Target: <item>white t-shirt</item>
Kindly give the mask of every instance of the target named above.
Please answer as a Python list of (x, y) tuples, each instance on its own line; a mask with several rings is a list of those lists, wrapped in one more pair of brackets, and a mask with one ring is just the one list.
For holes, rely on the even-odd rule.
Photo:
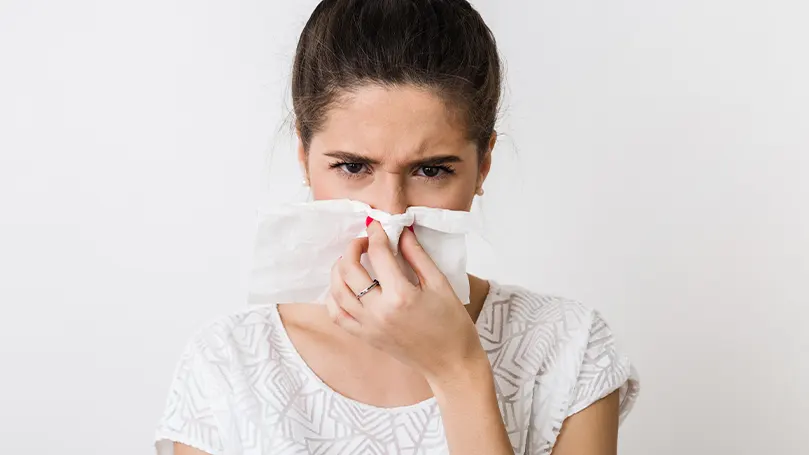
[[(173, 454), (173, 440), (215, 455), (339, 455), (392, 454), (434, 455), (449, 454), (440, 413), (434, 397), (406, 407), (382, 408), (361, 403), (341, 395), (320, 380), (297, 353), (284, 328), (275, 305), (254, 308), (234, 314), (200, 331), (189, 343), (177, 366), (166, 408), (155, 437), (158, 455)], [(533, 293), (523, 288), (492, 283), (476, 325), (483, 346), (491, 362), (501, 414), (516, 454), (537, 455), (550, 453), (565, 419), (619, 388), (621, 421), (628, 414), (639, 392), (637, 377), (627, 358), (616, 352), (612, 333), (598, 313), (571, 300)]]

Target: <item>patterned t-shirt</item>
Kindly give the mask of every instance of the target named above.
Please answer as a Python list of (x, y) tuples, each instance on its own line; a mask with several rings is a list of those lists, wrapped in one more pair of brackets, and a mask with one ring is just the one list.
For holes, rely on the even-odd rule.
[[(408, 407), (382, 408), (358, 402), (339, 394), (319, 379), (298, 354), (287, 335), (275, 304), (242, 311), (201, 330), (189, 343), (176, 370), (166, 407), (155, 438), (158, 455), (173, 454), (173, 440), (215, 455), (357, 455), (396, 454), (431, 455), (449, 454), (438, 405), (434, 397)], [(574, 301), (533, 293), (523, 288), (492, 283), (476, 325), (483, 346), (492, 366), (500, 409), (515, 454), (549, 455), (565, 418), (619, 389), (621, 421), (628, 414), (639, 392), (637, 377), (627, 358), (616, 352), (612, 333), (599, 314)]]

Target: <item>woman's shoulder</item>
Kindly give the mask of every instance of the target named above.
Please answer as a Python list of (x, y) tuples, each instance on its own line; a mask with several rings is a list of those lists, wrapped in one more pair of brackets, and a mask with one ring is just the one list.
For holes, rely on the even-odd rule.
[(560, 354), (586, 363), (594, 361), (587, 356), (598, 356), (606, 351), (615, 352), (616, 338), (601, 312), (576, 300), (556, 295), (534, 291), (522, 286), (514, 285), (507, 285), (491, 282), (491, 290), (478, 319), (478, 326), (482, 334), (497, 334), (488, 341), (497, 341), (493, 345), (520, 340), (520, 344), (534, 344), (540, 346), (542, 351), (553, 351), (556, 355), (550, 355), (547, 359), (558, 359)]
[(232, 336), (234, 332), (246, 330), (254, 330), (273, 325), (276, 309), (276, 305), (252, 305), (252, 306), (219, 316), (209, 321), (201, 326), (197, 333), (198, 336), (218, 337), (225, 336)]
[[(489, 301), (479, 319), (478, 327), (490, 355), (498, 358), (503, 367), (511, 372), (537, 371), (535, 379), (538, 388), (547, 387), (558, 398), (564, 396), (565, 410), (559, 417), (564, 418), (579, 411), (616, 390), (620, 391), (620, 414), (621, 420), (628, 414), (639, 392), (637, 373), (627, 357), (620, 350), (610, 327), (598, 311), (572, 299), (533, 291), (521, 286), (492, 284)], [(561, 394), (564, 389), (570, 394)]]
[(227, 314), (202, 324), (191, 336), (186, 349), (194, 351), (201, 362), (221, 364), (233, 361), (233, 357), (258, 356), (272, 348), (272, 344), (277, 341), (277, 313), (273, 304), (252, 307)]
[(483, 312), (492, 317), (489, 323), (498, 323), (508, 326), (515, 326), (522, 330), (533, 330), (552, 329), (560, 334), (571, 334), (589, 330), (594, 320), (600, 316), (597, 311), (577, 300), (553, 294), (534, 291), (523, 286), (510, 284), (503, 284), (490, 280), (490, 291)]
[(165, 409), (156, 431), (156, 442), (159, 454), (172, 453), (172, 441), (177, 441), (212, 454), (223, 453), (224, 449), (217, 413), (225, 409), (235, 393), (245, 387), (256, 365), (264, 365), (277, 359), (280, 342), (276, 323), (278, 319), (275, 306), (254, 306), (213, 320), (201, 326), (190, 338), (176, 365)]

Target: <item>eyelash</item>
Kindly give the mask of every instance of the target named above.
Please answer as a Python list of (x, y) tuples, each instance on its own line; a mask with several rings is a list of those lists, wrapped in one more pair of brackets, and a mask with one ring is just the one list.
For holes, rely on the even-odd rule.
[[(329, 169), (337, 169), (345, 177), (351, 179), (360, 178), (363, 173), (367, 173), (368, 165), (363, 163), (357, 163), (345, 161), (340, 161), (329, 164)], [(437, 169), (441, 171), (439, 175), (432, 177), (424, 175), (419, 176), (427, 179), (431, 181), (438, 181), (448, 177), (454, 174), (455, 170), (452, 166), (446, 165), (433, 165), (431, 166), (420, 166), (416, 169), (421, 170), (425, 168)], [(356, 165), (363, 166), (367, 171), (354, 173), (345, 171), (342, 167), (347, 165)]]

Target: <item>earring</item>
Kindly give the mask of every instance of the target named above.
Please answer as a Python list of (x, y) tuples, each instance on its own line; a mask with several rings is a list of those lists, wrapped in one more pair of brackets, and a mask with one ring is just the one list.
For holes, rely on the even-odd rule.
[(477, 195), (479, 196), (483, 196), (485, 191), (484, 190), (481, 186), (476, 192)]
[(302, 186), (307, 187), (309, 187), (309, 182), (305, 177), (301, 182)]

